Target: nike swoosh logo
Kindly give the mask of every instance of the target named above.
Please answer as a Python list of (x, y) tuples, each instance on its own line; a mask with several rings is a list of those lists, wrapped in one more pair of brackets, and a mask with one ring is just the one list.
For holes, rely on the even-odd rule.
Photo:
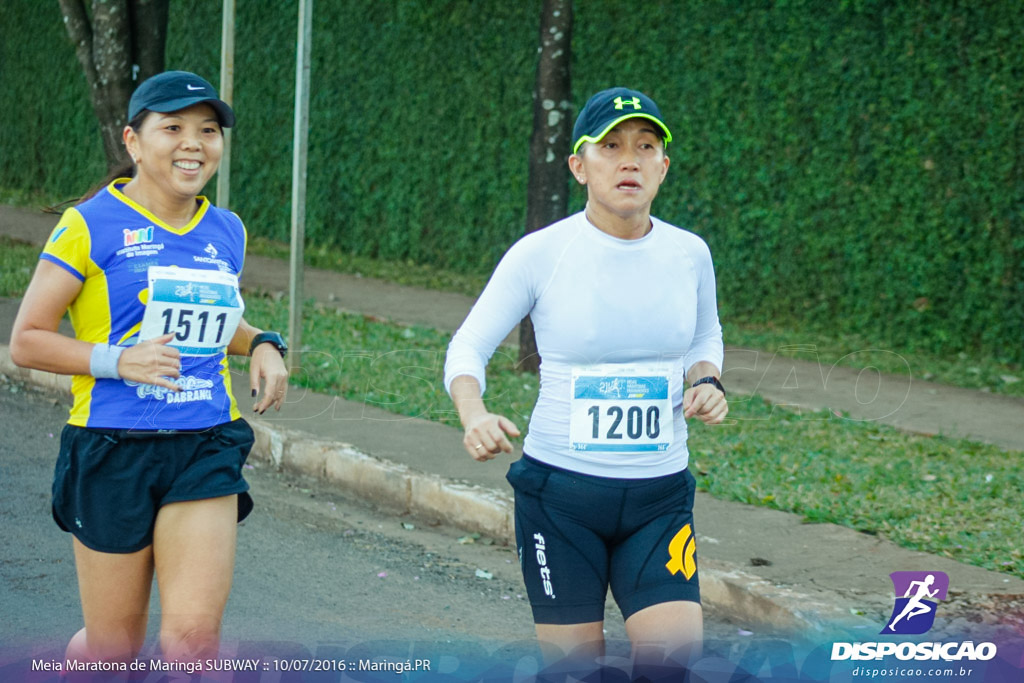
[(192, 87), (194, 86), (186, 84), (186, 86), (188, 90), (194, 91), (198, 90), (202, 90), (205, 88), (201, 86)]

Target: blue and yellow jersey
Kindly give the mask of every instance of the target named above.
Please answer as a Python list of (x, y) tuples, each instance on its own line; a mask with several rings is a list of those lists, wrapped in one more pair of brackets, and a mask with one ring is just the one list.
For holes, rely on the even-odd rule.
[[(244, 262), (246, 230), (236, 214), (213, 206), (204, 196), (192, 221), (181, 229), (170, 226), (120, 192), (129, 179), (118, 179), (87, 201), (66, 211), (46, 244), (41, 257), (63, 268), (83, 282), (81, 291), (68, 309), (77, 340), (128, 346), (138, 342), (148, 294), (147, 274), (152, 265), (218, 271), (240, 276)], [(241, 417), (231, 390), (225, 347), (210, 355), (182, 356), (181, 377), (176, 381), (183, 390), (176, 393), (157, 386), (82, 375), (73, 375), (72, 386), (74, 401), (68, 424), (85, 427), (147, 430), (170, 429), (202, 429)]]

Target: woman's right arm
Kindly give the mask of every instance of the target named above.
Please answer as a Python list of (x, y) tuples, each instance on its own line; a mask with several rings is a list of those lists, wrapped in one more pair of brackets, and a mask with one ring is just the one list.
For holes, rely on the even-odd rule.
[(518, 437), (521, 431), (508, 418), (489, 412), (482, 398), (486, 385), (485, 369), (494, 351), (508, 334), (531, 310), (535, 301), (531, 253), (524, 249), (522, 240), (508, 251), (496, 268), (489, 282), (449, 345), (445, 363), (445, 384), (465, 430), (463, 442), (467, 452), (480, 462), (491, 459), (499, 452), (511, 453), (514, 449), (507, 436)]
[[(10, 351), (13, 362), (18, 366), (69, 375), (89, 375), (91, 357), (94, 344), (68, 337), (58, 332), (60, 322), (68, 308), (82, 290), (82, 282), (63, 268), (47, 260), (41, 260), (25, 293), (12, 330)], [(121, 354), (117, 367), (122, 378), (163, 387), (176, 391), (180, 388), (166, 377), (179, 377), (180, 355), (178, 350), (165, 345), (174, 337), (172, 333), (128, 348)]]
[(45, 260), (41, 260), (26, 291), (13, 326), (10, 344), (10, 351), (13, 362), (18, 366), (37, 369), (61, 374), (89, 375), (89, 364), (92, 345), (60, 334), (57, 330), (66, 310), (82, 289), (82, 282), (63, 268)]

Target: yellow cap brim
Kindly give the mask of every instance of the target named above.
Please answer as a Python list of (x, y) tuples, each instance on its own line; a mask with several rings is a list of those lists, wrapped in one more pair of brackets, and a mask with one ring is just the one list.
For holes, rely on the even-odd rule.
[(664, 123), (656, 117), (649, 114), (641, 113), (630, 113), (617, 118), (608, 123), (602, 131), (596, 136), (583, 135), (579, 139), (575, 141), (573, 148), (573, 154), (576, 154), (581, 145), (585, 142), (594, 143), (598, 143), (617, 125), (626, 120), (633, 118), (644, 118), (653, 121), (665, 132), (664, 142), (666, 146), (672, 139), (670, 131)]

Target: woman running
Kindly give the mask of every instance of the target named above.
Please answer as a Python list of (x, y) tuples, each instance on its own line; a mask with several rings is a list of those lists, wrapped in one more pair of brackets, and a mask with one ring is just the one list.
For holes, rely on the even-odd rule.
[[(216, 207), (199, 194), (216, 170), (223, 151), (223, 129), (234, 125), (235, 115), (207, 81), (192, 73), (172, 71), (149, 78), (132, 94), (123, 140), (132, 161), (130, 177), (116, 178), (90, 198), (66, 211), (47, 242), (14, 324), (10, 349), (15, 364), (72, 376), (73, 407), (62, 437), (53, 486), (52, 513), (57, 524), (72, 535), (85, 626), (68, 645), (69, 659), (123, 661), (134, 659), (144, 644), (153, 576), (158, 582), (161, 609), (160, 644), (167, 660), (195, 660), (216, 654), (223, 612), (232, 581), (237, 525), (253, 508), (241, 471), (254, 439), (232, 395), (226, 355), (251, 355), (250, 386), (258, 413), (284, 402), (288, 375), (282, 359), (286, 349), (279, 334), (260, 330), (245, 322), (238, 283), (244, 260), (246, 231), (237, 215)], [(65, 311), (70, 313), (74, 339), (57, 332)]]
[(671, 164), (665, 150), (672, 137), (655, 103), (641, 92), (616, 87), (591, 96), (575, 123), (569, 169), (588, 194), (585, 210), (518, 240), (501, 260), (481, 296), (450, 344), (444, 378), (465, 430), (464, 446), (480, 462), (513, 450), (510, 439), (520, 432), (508, 417), (491, 412), (483, 400), (486, 365), (497, 346), (523, 317), (531, 315), (541, 358), (541, 387), (520, 460), (512, 464), (507, 477), (515, 491), (516, 538), (539, 641), (549, 661), (567, 656), (591, 658), (604, 652), (603, 621), (608, 586), (623, 614), (635, 655), (639, 645), (658, 645), (663, 654), (700, 645), (702, 625), (692, 512), (695, 484), (688, 465), (686, 417), (716, 425), (727, 415), (727, 405), (720, 379), (723, 354), (712, 259), (706, 244), (696, 235), (651, 217), (651, 206)]

